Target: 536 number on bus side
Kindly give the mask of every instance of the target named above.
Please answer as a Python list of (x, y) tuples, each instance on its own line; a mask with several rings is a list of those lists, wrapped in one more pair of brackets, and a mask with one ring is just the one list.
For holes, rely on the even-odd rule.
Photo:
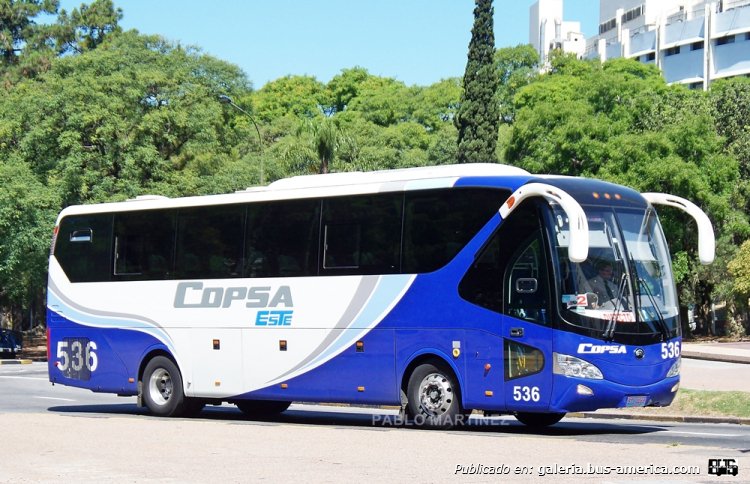
[(57, 347), (57, 368), (68, 378), (83, 380), (89, 380), (92, 372), (94, 372), (98, 366), (97, 343), (86, 338), (67, 338), (58, 342)]
[(513, 401), (519, 401), (528, 402), (530, 401), (535, 402), (539, 402), (540, 398), (540, 391), (539, 387), (535, 386), (531, 387), (525, 386), (513, 386)]

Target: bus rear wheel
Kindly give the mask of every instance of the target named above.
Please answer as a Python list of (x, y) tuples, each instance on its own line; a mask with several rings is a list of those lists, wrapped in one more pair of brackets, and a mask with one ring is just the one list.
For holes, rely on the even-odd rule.
[(144, 371), (143, 378), (143, 400), (146, 406), (154, 415), (168, 417), (182, 416), (185, 411), (186, 404), (180, 372), (175, 363), (167, 357), (157, 356), (150, 360)]
[(564, 413), (541, 413), (517, 412), (514, 415), (516, 419), (525, 425), (532, 428), (544, 428), (558, 423), (566, 414)]
[(272, 416), (283, 412), (287, 410), (291, 403), (287, 401), (273, 401), (251, 400), (240, 400), (233, 403), (245, 414), (249, 416), (258, 416), (262, 417), (267, 416)]
[(417, 366), (410, 376), (407, 389), (408, 404), (407, 411), (416, 426), (428, 428), (440, 428), (447, 429), (459, 424), (465, 423), (467, 416), (461, 406), (459, 389), (456, 379), (451, 371), (443, 365), (428, 363)]

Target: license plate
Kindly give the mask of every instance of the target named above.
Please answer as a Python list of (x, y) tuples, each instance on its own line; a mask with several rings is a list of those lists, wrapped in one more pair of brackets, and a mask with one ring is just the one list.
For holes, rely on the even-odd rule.
[(647, 396), (643, 395), (639, 395), (635, 396), (627, 396), (626, 401), (625, 407), (645, 407), (647, 400)]

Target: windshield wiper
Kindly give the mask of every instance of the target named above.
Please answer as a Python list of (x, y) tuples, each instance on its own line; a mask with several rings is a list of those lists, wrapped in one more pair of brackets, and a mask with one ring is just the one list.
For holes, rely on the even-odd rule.
[[(643, 287), (648, 298), (656, 315), (656, 320), (663, 337), (663, 341), (669, 340), (669, 328), (666, 323), (663, 317), (659, 308), (656, 303), (655, 299), (649, 288), (647, 282), (642, 278), (638, 278), (639, 285), (639, 289)], [(640, 289), (638, 292), (640, 293)]]
[(621, 308), (626, 310), (628, 309), (623, 299), (624, 292), (627, 284), (628, 276), (627, 272), (622, 274), (615, 299), (613, 312), (603, 333), (603, 338), (606, 340), (613, 340), (617, 321)]

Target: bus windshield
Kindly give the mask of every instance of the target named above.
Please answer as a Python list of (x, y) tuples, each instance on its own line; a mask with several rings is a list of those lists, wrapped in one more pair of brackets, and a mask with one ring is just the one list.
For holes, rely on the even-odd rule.
[(562, 210), (554, 210), (553, 225), (555, 250), (558, 269), (559, 312), (564, 321), (563, 328), (582, 330), (602, 339), (634, 344), (666, 339), (679, 335), (678, 307), (666, 242), (656, 215), (651, 208), (639, 209), (584, 207), (589, 225), (589, 257), (579, 264), (568, 260), (568, 222)]

